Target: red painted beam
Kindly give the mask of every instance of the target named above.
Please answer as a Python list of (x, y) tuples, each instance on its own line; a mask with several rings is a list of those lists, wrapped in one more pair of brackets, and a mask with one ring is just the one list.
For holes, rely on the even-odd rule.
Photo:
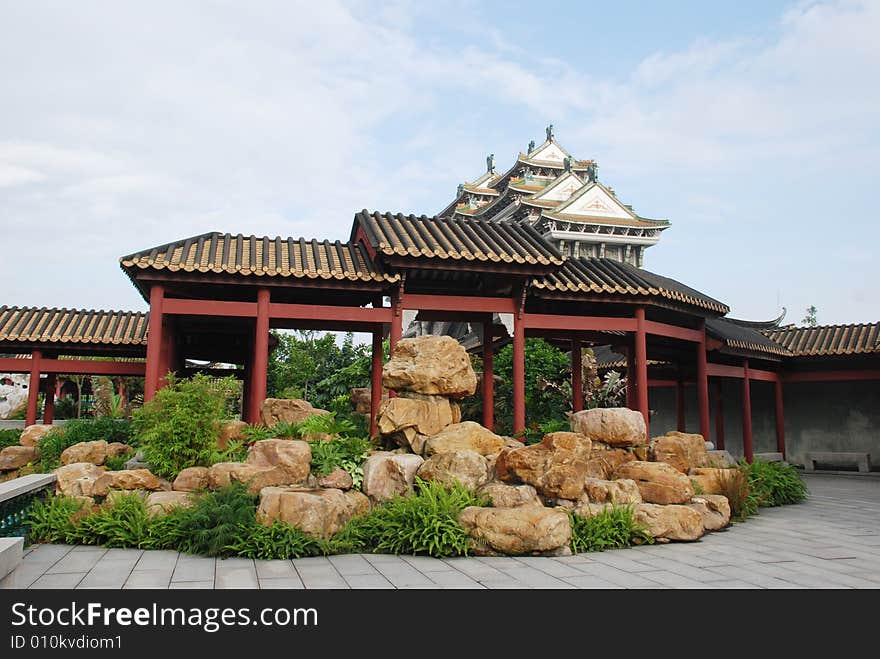
[[(726, 377), (739, 379), (743, 378), (744, 371), (741, 367), (718, 364), (708, 364), (707, 368), (708, 375), (714, 377)], [(779, 374), (774, 372), (754, 369), (749, 368), (749, 378), (752, 380), (761, 381), (776, 382), (779, 378)]]
[[(78, 359), (61, 360), (55, 359), (41, 359), (39, 365), (40, 373), (104, 375), (133, 376), (144, 376), (146, 363), (142, 362), (119, 362)], [(28, 358), (0, 358), (0, 372), (19, 373), (31, 373), (33, 359)]]
[(632, 318), (600, 317), (590, 316), (578, 316), (524, 313), (522, 321), (526, 329), (546, 329), (576, 331), (621, 331), (636, 332), (636, 320)]
[(676, 326), (658, 322), (645, 320), (645, 325), (646, 333), (654, 335), (668, 337), (696, 343), (702, 341), (702, 334), (700, 331)]
[(32, 358), (0, 358), (0, 373), (27, 373), (31, 372)]
[(516, 307), (512, 298), (478, 297), (445, 295), (407, 294), (403, 298), (401, 306), (405, 309), (460, 312), (503, 313), (514, 313)]
[(716, 399), (715, 440), (716, 448), (720, 450), (724, 450), (724, 427), (723, 408), (722, 383), (720, 380), (715, 380), (716, 392)]
[(648, 384), (649, 388), (676, 387), (680, 381), (674, 380), (669, 380), (649, 379)]
[(212, 300), (204, 300), (165, 298), (163, 308), (164, 314), (185, 315), (219, 316), (232, 317), (257, 317), (257, 304), (253, 302), (247, 302)]
[(483, 351), (482, 352), (483, 367), (482, 388), (482, 416), (483, 426), (494, 432), (494, 349), (492, 333), (493, 331), (491, 320), (483, 323), (482, 330)]
[(269, 303), (269, 316), (273, 319), (290, 319), (316, 321), (334, 321), (380, 323), (391, 323), (393, 310), (388, 308), (354, 307), (324, 305)]
[(782, 381), (786, 383), (793, 382), (822, 382), (845, 381), (874, 380), (880, 380), (880, 370), (868, 370), (838, 371), (823, 371), (792, 373), (787, 373), (782, 376)]

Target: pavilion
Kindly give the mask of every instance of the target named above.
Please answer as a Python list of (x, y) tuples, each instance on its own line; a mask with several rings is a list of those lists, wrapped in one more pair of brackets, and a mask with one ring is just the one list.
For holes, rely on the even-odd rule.
[[(372, 334), (372, 422), (381, 396), (382, 339), (389, 335), (392, 350), (405, 331), (404, 316), (423, 322), (454, 321), (479, 330), (483, 364), (483, 425), (493, 428), (493, 350), (498, 336), (513, 343), (513, 428), (516, 433), (525, 429), (525, 338), (542, 336), (567, 347), (579, 367), (583, 346), (608, 346), (608, 364), (627, 369), (627, 405), (643, 413), (646, 422), (666, 429), (693, 430), (751, 460), (754, 454), (752, 387), (772, 387), (771, 405), (761, 403), (759, 426), (763, 439), (768, 418), (772, 420), (772, 449), (786, 454), (786, 428), (805, 423), (786, 416), (786, 409), (813, 415), (816, 393), (802, 388), (813, 383), (868, 383), (868, 399), (852, 404), (865, 407), (874, 450), (878, 450), (876, 401), (880, 374), (880, 324), (833, 327), (794, 328), (727, 318), (729, 306), (693, 288), (641, 268), (645, 249), (655, 243), (669, 222), (642, 218), (599, 181), (594, 161), (576, 161), (556, 143), (550, 127), (545, 143), (519, 156), (512, 170), (498, 175), (490, 157), (486, 175), (459, 187), (457, 199), (435, 217), (361, 211), (355, 215), (348, 242), (211, 232), (124, 255), (119, 264), (149, 306), (149, 313), (0, 307), (0, 354), (0, 372), (30, 373), (27, 424), (36, 422), (40, 376), (45, 374), (45, 390), (54, 391), (54, 378), (61, 372), (145, 376), (145, 399), (153, 397), (169, 371), (181, 371), (186, 359), (237, 364), (244, 382), (243, 419), (256, 423), (266, 391), (271, 329), (315, 329), (365, 332)], [(723, 413), (735, 400), (741, 429), (735, 440)], [(580, 367), (571, 369), (575, 412), (583, 401)], [(47, 396), (43, 421), (51, 421), (53, 396)]]

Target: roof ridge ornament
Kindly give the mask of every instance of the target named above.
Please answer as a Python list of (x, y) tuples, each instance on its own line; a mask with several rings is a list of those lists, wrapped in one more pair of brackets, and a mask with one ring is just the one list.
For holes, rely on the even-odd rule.
[(598, 183), (598, 171), (599, 165), (593, 160), (589, 160), (587, 166), (587, 170), (586, 170), (588, 181), (594, 183)]
[(527, 155), (532, 153), (534, 151), (535, 147), (535, 142), (534, 140), (530, 140), (528, 147)]
[(565, 171), (570, 173), (572, 170), (572, 158), (571, 156), (567, 156), (563, 159), (564, 169)]
[(487, 173), (495, 173), (495, 163), (494, 154), (490, 154), (486, 157), (487, 169)]
[(550, 142), (554, 141), (553, 123), (552, 125), (552, 123), (547, 126), (545, 130), (546, 134), (546, 138), (548, 142)]

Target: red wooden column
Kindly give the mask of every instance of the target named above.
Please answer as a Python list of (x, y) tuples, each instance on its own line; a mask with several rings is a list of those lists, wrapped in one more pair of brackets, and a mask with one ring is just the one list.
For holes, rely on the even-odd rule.
[(513, 435), (524, 432), (526, 426), (525, 419), (525, 329), (523, 320), (520, 314), (514, 314), (513, 356)]
[(705, 324), (703, 321), (700, 328), (701, 334), (701, 340), (696, 344), (697, 374), (696, 383), (697, 387), (699, 416), (699, 423), (700, 433), (706, 441), (711, 441), (710, 428), (710, 416), (708, 382), (708, 373), (706, 349), (706, 335)]
[(684, 382), (680, 377), (676, 382), (676, 398), (677, 420), (677, 430), (682, 433), (686, 432), (686, 416), (685, 393), (685, 387)]
[(382, 396), (382, 375), (383, 357), (382, 332), (381, 327), (374, 330), (372, 336), (371, 387), (370, 410), (370, 436), (376, 435), (377, 429), (376, 420), (378, 409)]
[(646, 332), (645, 323), (645, 312), (644, 307), (636, 307), (635, 314), (637, 325), (635, 336), (635, 364), (637, 387), (637, 408), (643, 415), (646, 427), (647, 435), (650, 438), (649, 425), (649, 406), (648, 399), (647, 366)]
[(163, 316), (164, 286), (160, 284), (154, 284), (150, 290), (150, 314), (148, 328), (148, 340), (146, 362), (144, 393), (144, 400), (148, 401), (153, 399), (157, 390), (161, 373)]
[(392, 355), (399, 340), (401, 339), (403, 331), (402, 322), (402, 299), (403, 295), (399, 288), (392, 291), (391, 298), (391, 306), (393, 311), (390, 332), (390, 350)]
[(44, 407), (43, 422), (45, 424), (52, 424), (54, 416), (55, 396), (56, 388), (57, 374), (52, 373), (47, 376)]
[(776, 429), (777, 451), (781, 453), (785, 459), (785, 439), (784, 418), (783, 395), (783, 387), (781, 377), (774, 382), (775, 396), (775, 411)]
[(743, 361), (742, 410), (743, 424), (743, 446), (744, 456), (748, 463), (752, 463), (754, 458), (753, 449), (752, 419), (751, 412), (749, 363), (747, 359)]
[(584, 397), (583, 384), (583, 374), (581, 340), (573, 337), (571, 351), (572, 377), (572, 406), (573, 412), (580, 412), (583, 408)]
[(491, 319), (483, 323), (482, 328), (483, 353), (482, 351), (483, 371), (481, 387), (482, 391), (482, 425), (490, 430), (494, 430), (494, 347), (493, 326)]
[(724, 449), (724, 428), (723, 407), (722, 384), (721, 379), (717, 379), (715, 383), (716, 387), (716, 406), (715, 429), (715, 444), (717, 449), (722, 450)]
[(40, 361), (42, 357), (42, 351), (38, 350), (32, 350), (32, 356), (27, 403), (26, 410), (26, 427), (35, 424), (37, 420), (39, 387), (40, 381)]
[(636, 409), (636, 384), (635, 380), (634, 351), (632, 345), (626, 349), (626, 377), (627, 381), (626, 392), (626, 406), (631, 409)]
[(268, 288), (260, 288), (257, 292), (257, 314), (253, 347), (253, 353), (250, 376), (249, 397), (249, 419), (251, 423), (256, 423), (259, 419), (261, 406), (266, 397), (267, 387), (270, 292)]

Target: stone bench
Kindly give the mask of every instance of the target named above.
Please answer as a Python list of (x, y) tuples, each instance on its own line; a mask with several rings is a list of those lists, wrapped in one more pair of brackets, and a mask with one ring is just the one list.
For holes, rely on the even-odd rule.
[(805, 469), (806, 472), (815, 472), (817, 463), (837, 465), (857, 465), (859, 473), (869, 473), (871, 470), (871, 464), (870, 453), (864, 452), (810, 452), (806, 454)]

